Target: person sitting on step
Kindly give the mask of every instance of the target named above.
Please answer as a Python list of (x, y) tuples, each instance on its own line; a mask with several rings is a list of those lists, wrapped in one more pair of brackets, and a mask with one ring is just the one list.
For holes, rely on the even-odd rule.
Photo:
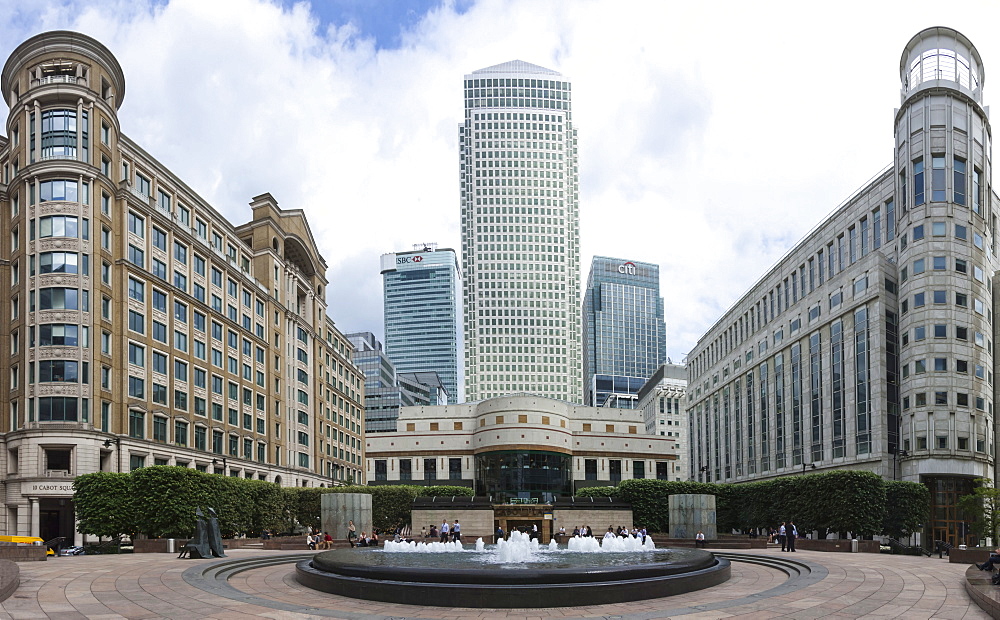
[(993, 550), (988, 560), (982, 564), (975, 563), (976, 567), (980, 570), (987, 571), (993, 571), (994, 567), (1000, 563), (1000, 548)]

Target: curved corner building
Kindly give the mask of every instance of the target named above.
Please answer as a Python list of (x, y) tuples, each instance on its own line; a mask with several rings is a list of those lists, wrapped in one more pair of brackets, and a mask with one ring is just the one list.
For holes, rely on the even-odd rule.
[(575, 403), (583, 403), (578, 184), (576, 131), (572, 120), (570, 83), (560, 73), (521, 61), (512, 61), (466, 74), (464, 83), (465, 119), (459, 127), (462, 248), (466, 400), (472, 402), (520, 391)]
[(363, 478), (363, 376), (351, 361), (351, 346), (326, 315), (326, 267), (301, 210), (282, 210), (268, 193), (252, 199), (252, 221), (235, 227), (170, 171), (122, 133), (117, 114), (125, 93), (125, 79), (118, 61), (104, 45), (83, 34), (55, 30), (21, 42), (3, 66), (0, 88), (10, 109), (0, 147), (3, 233), (0, 237), (0, 320), (9, 350), (0, 358), (2, 495), (6, 510), (0, 511), (0, 533), (84, 541), (74, 527), (73, 478), (91, 472), (129, 471), (143, 466), (170, 465), (294, 486), (324, 486)]
[(931, 490), (932, 518), (923, 532), (923, 541), (977, 544), (956, 506), (958, 497), (971, 492), (976, 478), (995, 479), (993, 285), (997, 267), (995, 194), (991, 187), (991, 129), (982, 98), (984, 72), (980, 55), (968, 39), (953, 29), (939, 27), (922, 30), (905, 46), (900, 63), (901, 104), (895, 115), (894, 163), (854, 194), (761, 278), (699, 341), (689, 358), (690, 467), (703, 481), (738, 482), (827, 469), (871, 470), (888, 479), (920, 481)]

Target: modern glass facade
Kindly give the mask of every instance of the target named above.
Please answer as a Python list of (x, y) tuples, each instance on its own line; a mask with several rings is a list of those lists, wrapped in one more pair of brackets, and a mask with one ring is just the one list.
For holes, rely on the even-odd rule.
[(659, 267), (653, 264), (598, 256), (593, 259), (583, 302), (585, 404), (593, 406), (610, 406), (620, 408), (635, 408), (642, 386), (666, 360), (666, 334), (663, 303), (659, 290)]
[(459, 307), (461, 276), (455, 252), (450, 249), (438, 249), (433, 245), (419, 245), (412, 251), (386, 254), (381, 257), (384, 295), (384, 317), (386, 353), (399, 373), (436, 372), (441, 378), (450, 402), (459, 402), (463, 398), (464, 368), (459, 356), (464, 349)]
[(557, 72), (521, 61), (511, 61), (464, 76), (465, 116), (459, 127), (463, 286), (466, 396), (471, 402), (514, 392), (529, 392), (577, 403), (582, 403), (579, 222), (576, 132), (572, 120), (570, 83)]
[(437, 373), (397, 374), (395, 367), (383, 350), (382, 345), (371, 332), (359, 332), (345, 335), (353, 346), (353, 362), (364, 373), (365, 387), (365, 433), (396, 432), (400, 407), (437, 404), (444, 399), (442, 383)]
[(512, 497), (537, 498), (543, 501), (551, 501), (553, 497), (561, 495), (572, 495), (571, 475), (572, 471), (572, 456), (568, 454), (540, 451), (500, 451), (479, 454), (475, 455), (475, 487), (478, 494), (492, 495), (497, 501)]

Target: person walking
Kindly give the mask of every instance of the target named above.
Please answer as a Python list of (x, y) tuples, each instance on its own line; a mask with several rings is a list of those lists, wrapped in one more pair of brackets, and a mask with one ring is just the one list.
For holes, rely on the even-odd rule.
[(782, 522), (778, 530), (778, 538), (781, 545), (781, 551), (784, 552), (786, 551), (786, 531), (786, 523)]
[(451, 528), (452, 532), (452, 541), (461, 544), (461, 533), (459, 520), (455, 519), (454, 523)]
[(797, 536), (797, 529), (793, 521), (789, 520), (789, 527), (787, 533), (788, 540), (787, 543), (788, 551), (792, 552), (796, 552), (795, 544)]
[(446, 519), (444, 519), (441, 526), (440, 530), (440, 542), (444, 543), (448, 542), (449, 538), (449, 525)]
[(351, 547), (355, 547), (356, 543), (357, 534), (355, 525), (353, 520), (349, 520), (347, 539)]

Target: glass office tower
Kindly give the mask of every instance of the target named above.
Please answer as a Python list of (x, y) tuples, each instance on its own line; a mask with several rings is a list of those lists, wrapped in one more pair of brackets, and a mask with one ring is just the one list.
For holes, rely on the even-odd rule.
[(474, 401), (515, 392), (529, 392), (576, 403), (582, 402), (579, 225), (576, 133), (571, 114), (571, 85), (560, 73), (521, 61), (511, 61), (464, 76), (465, 116), (459, 127), (462, 249), (466, 387), (467, 400)]
[(654, 264), (598, 256), (593, 259), (584, 297), (583, 311), (585, 404), (593, 406), (609, 406), (621, 408), (634, 408), (641, 388), (666, 359), (666, 340), (663, 301), (659, 291), (659, 267)]
[(371, 332), (355, 332), (344, 336), (353, 346), (353, 361), (364, 374), (365, 392), (365, 433), (396, 432), (400, 407), (447, 404), (442, 382), (436, 372), (414, 373), (399, 373), (383, 350), (382, 345)]
[(460, 272), (455, 251), (451, 249), (437, 249), (436, 244), (417, 244), (412, 251), (384, 254), (381, 259), (384, 293), (384, 316), (386, 353), (399, 373), (418, 373), (437, 372), (447, 392), (448, 402), (460, 402), (462, 396), (464, 367), (458, 360), (463, 347), (463, 335), (459, 320)]

